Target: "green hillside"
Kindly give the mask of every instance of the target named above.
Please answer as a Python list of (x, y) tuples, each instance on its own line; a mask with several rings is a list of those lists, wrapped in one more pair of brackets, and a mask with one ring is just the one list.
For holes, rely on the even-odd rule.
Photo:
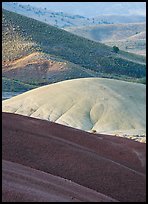
[(94, 71), (100, 74), (100, 76), (106, 77), (116, 78), (120, 77), (122, 79), (130, 78), (134, 80), (136, 79), (145, 78), (146, 72), (146, 65), (136, 62), (136, 58), (134, 59), (127, 55), (125, 60), (123, 57), (124, 53), (119, 51), (119, 53), (115, 53), (112, 48), (103, 44), (86, 39), (82, 37), (79, 37), (66, 31), (57, 28), (38, 21), (9, 11), (3, 10), (2, 25), (2, 35), (3, 45), (2, 50), (3, 62), (11, 61), (22, 57), (37, 51), (55, 56), (73, 63), (90, 70)]

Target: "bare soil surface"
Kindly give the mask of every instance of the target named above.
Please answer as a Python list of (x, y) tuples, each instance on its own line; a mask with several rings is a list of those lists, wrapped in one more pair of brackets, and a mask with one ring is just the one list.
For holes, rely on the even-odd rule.
[[(35, 192), (38, 184), (36, 181), (38, 174), (48, 173), (47, 177), (51, 177), (49, 174), (73, 181), (72, 188), (78, 184), (83, 187), (76, 186), (81, 188), (83, 192), (79, 192), (82, 197), (86, 186), (86, 195), (84, 199), (94, 201), (91, 197), (91, 190), (99, 192), (96, 196), (100, 193), (107, 196), (108, 202), (112, 198), (118, 201), (127, 202), (146, 202), (146, 196), (145, 153), (146, 144), (137, 142), (129, 139), (105, 135), (89, 133), (69, 127), (51, 122), (11, 113), (2, 113), (2, 158), (5, 160), (16, 163), (18, 164), (4, 162), (3, 167), (4, 176), (8, 169), (11, 177), (3, 176), (3, 202), (5, 202), (6, 198), (11, 200), (20, 201), (23, 199), (24, 193), (20, 194), (20, 187), (15, 188), (16, 184), (23, 186), (25, 181), (28, 186)], [(50, 191), (44, 183), (45, 175), (42, 179), (39, 191), (43, 190), (45, 194)], [(62, 200), (64, 195), (66, 195), (66, 199), (70, 200), (69, 195), (70, 197), (73, 193), (68, 194), (65, 189), (69, 184), (69, 180), (63, 187), (64, 188), (61, 197)], [(20, 180), (23, 175), (21, 174), (16, 177), (16, 175), (21, 170), (26, 172), (21, 182)], [(35, 175), (35, 180), (33, 181), (26, 179), (29, 175)], [(18, 166), (18, 172), (14, 172), (12, 177), (12, 171), (19, 165), (23, 165), (27, 167)], [(14, 181), (15, 185), (5, 185), (6, 181), (12, 184)], [(98, 197), (98, 202), (106, 197)], [(34, 199), (34, 193), (32, 193), (30, 198)], [(47, 198), (42, 192), (43, 200)], [(76, 194), (76, 200), (71, 201), (76, 201), (80, 198)], [(51, 196), (56, 196), (55, 190)], [(35, 170), (29, 170), (30, 167)], [(36, 170), (39, 170), (43, 172), (38, 172)], [(61, 187), (58, 185), (57, 189)], [(52, 181), (49, 179), (49, 183)], [(90, 198), (89, 195), (88, 190), (90, 193)], [(45, 192), (43, 189), (44, 185)]]

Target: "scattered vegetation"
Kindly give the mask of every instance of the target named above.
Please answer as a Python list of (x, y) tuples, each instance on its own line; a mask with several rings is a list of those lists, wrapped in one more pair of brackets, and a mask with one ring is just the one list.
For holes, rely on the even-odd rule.
[[(121, 24), (107, 25), (107, 21), (106, 24), (98, 25), (85, 26), (79, 27), (75, 26), (75, 27), (66, 28), (66, 30), (72, 33), (86, 38), (92, 40), (96, 42), (103, 42), (103, 43), (112, 47), (115, 45), (121, 49), (119, 50), (123, 50), (135, 53), (144, 54), (145, 54), (146, 50), (146, 34), (145, 30), (146, 28), (146, 24), (144, 23), (131, 23)], [(137, 36), (134, 34), (138, 34)]]
[(119, 48), (117, 46), (113, 46), (113, 50), (116, 54), (117, 53), (119, 52)]
[(2, 90), (6, 92), (17, 92), (26, 91), (39, 87), (37, 86), (28, 84), (21, 82), (17, 80), (12, 80), (5, 77), (2, 77)]
[[(62, 59), (73, 63), (87, 69), (94, 71), (100, 75), (105, 77), (111, 75), (113, 79), (119, 77), (123, 80), (129, 78), (134, 80), (142, 78), (143, 79), (146, 75), (146, 68), (145, 64), (140, 64), (123, 58), (116, 53), (112, 53), (112, 47), (83, 38), (57, 28), (38, 21), (9, 11), (3, 10), (2, 25), (2, 33), (3, 47), (2, 51), (3, 61), (8, 61), (13, 60), (32, 53), (36, 51), (43, 52), (43, 53), (53, 55)], [(119, 53), (122, 55), (122, 52)]]

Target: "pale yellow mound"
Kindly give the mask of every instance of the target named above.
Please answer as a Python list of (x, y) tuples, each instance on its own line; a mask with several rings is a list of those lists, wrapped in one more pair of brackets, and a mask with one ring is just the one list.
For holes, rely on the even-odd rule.
[(143, 138), (146, 133), (146, 85), (109, 79), (93, 78), (84, 78), (82, 79), (77, 79), (65, 81), (35, 89), (2, 102), (2, 110), (5, 112), (10, 112), (24, 115), (47, 120), (70, 126), (76, 128), (88, 131), (102, 133), (123, 135), (128, 137), (135, 135), (139, 140), (146, 141)]

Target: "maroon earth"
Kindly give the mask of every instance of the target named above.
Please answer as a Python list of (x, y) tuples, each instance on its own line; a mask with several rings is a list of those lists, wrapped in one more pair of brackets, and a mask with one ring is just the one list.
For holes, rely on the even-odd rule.
[(71, 181), (60, 177), (54, 176), (50, 174), (18, 164), (8, 161), (4, 160), (2, 161), (3, 169), (2, 175), (3, 179), (3, 201), (6, 202), (62, 202), (117, 202), (116, 200), (90, 189), (77, 184)]
[[(146, 144), (134, 141), (129, 139), (106, 135), (88, 133), (86, 132), (62, 125), (43, 120), (33, 118), (10, 113), (2, 113), (2, 159), (19, 164), (56, 176), (70, 180), (82, 186), (96, 191), (108, 197), (124, 202), (146, 202), (146, 160), (145, 162), (146, 154)], [(3, 200), (5, 203), (6, 196), (14, 197), (15, 190), (11, 189), (11, 193), (6, 194), (6, 188), (4, 193), (3, 189)], [(8, 192), (10, 190), (8, 185)]]

